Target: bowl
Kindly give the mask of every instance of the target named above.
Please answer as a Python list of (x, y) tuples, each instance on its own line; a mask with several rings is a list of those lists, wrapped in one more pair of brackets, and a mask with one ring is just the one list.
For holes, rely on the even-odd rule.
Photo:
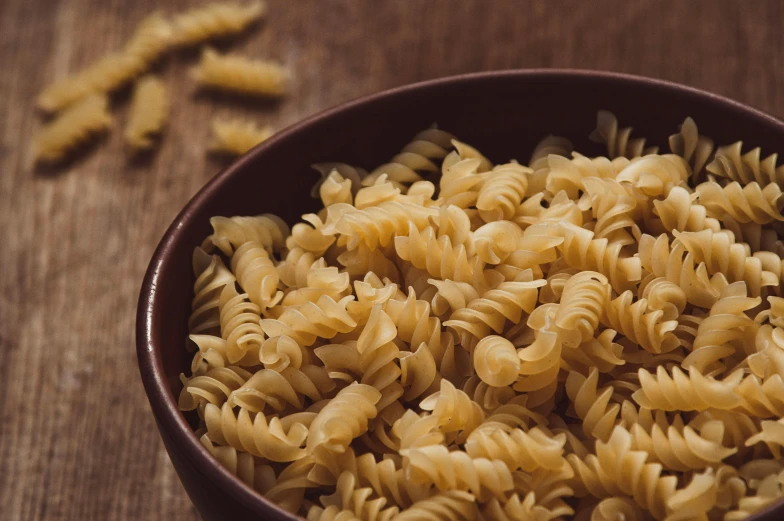
[[(659, 146), (667, 151), (666, 139), (688, 115), (695, 119), (701, 131), (723, 145), (742, 139), (768, 153), (775, 152), (784, 141), (784, 123), (760, 111), (710, 93), (664, 81), (606, 72), (567, 70), (516, 70), (462, 75), (397, 88), (356, 100), (320, 113), (275, 135), (222, 171), (194, 196), (171, 224), (154, 253), (142, 285), (137, 313), (137, 354), (142, 380), (165, 447), (187, 492), (205, 521), (296, 520), (219, 466), (198, 440), (184, 415), (178, 410), (179, 374), (189, 369), (190, 357), (184, 346), (194, 277), (190, 267), (193, 249), (211, 232), (209, 217), (217, 215), (249, 215), (272, 212), (292, 223), (317, 206), (308, 194), (317, 177), (310, 165), (317, 162), (338, 161), (369, 168), (385, 162), (418, 131), (435, 123), (479, 149), (492, 160), (527, 159), (538, 140), (550, 133), (567, 137), (584, 153), (602, 155), (604, 149), (586, 138), (593, 128), (598, 108), (612, 110), (623, 123), (634, 125), (635, 135), (660, 139)], [(777, 504), (749, 518), (759, 521), (784, 518), (784, 504)]]

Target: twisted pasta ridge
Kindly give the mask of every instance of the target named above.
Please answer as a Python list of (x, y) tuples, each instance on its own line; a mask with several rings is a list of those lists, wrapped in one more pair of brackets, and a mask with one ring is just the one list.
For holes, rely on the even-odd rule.
[(610, 386), (598, 390), (598, 380), (599, 372), (594, 368), (590, 370), (587, 378), (578, 372), (570, 372), (566, 380), (566, 390), (567, 394), (574, 404), (574, 408), (577, 415), (582, 421), (582, 429), (586, 435), (593, 436), (598, 440), (605, 441), (609, 440), (619, 415), (621, 408), (620, 404), (610, 402), (614, 389)]
[(261, 0), (243, 6), (238, 4), (225, 2), (217, 2), (201, 7), (189, 10), (174, 17), (172, 21), (172, 38), (174, 43), (178, 45), (195, 45), (212, 39), (225, 37), (242, 32), (246, 27), (266, 14), (266, 6)]
[(370, 250), (389, 245), (394, 237), (408, 234), (412, 223), (418, 230), (424, 230), (429, 224), (429, 218), (438, 216), (438, 210), (423, 207), (412, 203), (403, 203), (395, 201), (388, 201), (360, 211), (349, 205), (339, 204), (331, 205), (328, 209), (327, 221), (321, 232), (326, 235), (339, 234), (346, 237), (348, 250), (354, 250), (363, 242)]
[(537, 499), (535, 493), (527, 493), (521, 502), (519, 495), (515, 493), (507, 500), (502, 504), (498, 499), (493, 498), (482, 507), (482, 515), (489, 521), (554, 521), (563, 517), (561, 516), (573, 514), (573, 510), (564, 503), (562, 508), (556, 509), (550, 509), (537, 503)]
[(391, 299), (385, 303), (385, 312), (397, 326), (397, 334), (400, 339), (413, 346), (418, 346), (424, 343), (428, 346), (440, 370), (446, 344), (452, 340), (450, 333), (442, 333), (440, 319), (432, 316), (430, 304), (426, 301), (417, 299), (416, 293), (411, 287), (408, 294), (404, 300)]
[(637, 201), (623, 186), (613, 179), (603, 179), (591, 177), (582, 180), (591, 205), (591, 211), (596, 222), (593, 229), (596, 239), (606, 238), (612, 242), (619, 242), (624, 245), (633, 244), (635, 240), (641, 233), (631, 214), (636, 207)]
[(347, 333), (353, 330), (357, 324), (347, 311), (346, 306), (354, 297), (348, 296), (336, 301), (326, 295), (321, 295), (316, 302), (306, 302), (297, 306), (285, 307), (280, 315), (273, 319), (261, 319), (262, 330), (270, 337), (285, 335), (291, 337), (301, 345), (310, 346), (314, 344), (317, 338), (331, 339), (339, 333)]
[(766, 224), (771, 222), (784, 220), (784, 215), (780, 212), (784, 206), (781, 189), (778, 184), (772, 183), (762, 187), (758, 182), (751, 182), (743, 186), (737, 182), (732, 182), (723, 187), (717, 183), (709, 181), (698, 185), (695, 189), (701, 203), (707, 210), (710, 216), (721, 220), (728, 215), (739, 223), (749, 223)]
[(251, 241), (244, 243), (235, 250), (231, 258), (231, 267), (237, 278), (237, 282), (245, 291), (252, 302), (257, 305), (262, 313), (279, 302), (283, 295), (277, 289), (279, 278), (278, 272), (266, 249), (259, 243)]
[(281, 301), (284, 306), (299, 305), (309, 302), (315, 302), (324, 294), (332, 299), (337, 301), (351, 293), (350, 276), (347, 272), (341, 272), (337, 267), (327, 266), (326, 261), (322, 258), (312, 264), (306, 276), (306, 284), (296, 289), (289, 291)]
[(759, 443), (765, 443), (773, 456), (777, 459), (781, 459), (781, 449), (784, 445), (784, 418), (777, 420), (766, 420), (761, 422), (759, 432), (748, 438), (745, 442), (745, 446), (752, 446)]
[(600, 316), (601, 320), (606, 326), (614, 329), (647, 351), (655, 354), (668, 353), (678, 348), (681, 344), (674, 332), (678, 325), (677, 320), (666, 320), (664, 310), (649, 309), (649, 302), (644, 297), (635, 301), (632, 291), (625, 291), (612, 301), (607, 295), (607, 305), (603, 307), (603, 312)]
[(736, 371), (721, 381), (703, 375), (694, 368), (688, 369), (688, 376), (678, 367), (671, 368), (672, 376), (663, 366), (657, 368), (655, 376), (644, 369), (638, 371), (641, 389), (633, 394), (633, 398), (640, 406), (650, 409), (660, 409), (666, 411), (678, 410), (683, 411), (703, 411), (710, 408), (730, 410), (742, 405), (743, 401), (739, 395), (741, 389), (734, 389), (741, 383), (742, 373)]
[(300, 248), (313, 254), (318, 257), (322, 256), (336, 241), (336, 237), (332, 234), (324, 232), (325, 224), (319, 216), (314, 214), (306, 214), (301, 217), (304, 222), (297, 223), (292, 227), (291, 234), (286, 240), (286, 248), (292, 250), (296, 248)]
[(437, 365), (432, 353), (426, 343), (422, 342), (416, 350), (412, 352), (401, 352), (400, 357), (401, 378), (400, 382), (403, 386), (405, 390), (402, 398), (406, 401), (410, 401), (422, 395), (437, 385), (440, 379), (440, 375), (437, 369)]
[(555, 323), (558, 328), (564, 347), (574, 347), (592, 338), (598, 326), (607, 295), (610, 289), (607, 279), (604, 275), (593, 271), (584, 271), (569, 278), (564, 288), (560, 305), (555, 316)]
[(712, 307), (708, 316), (704, 318), (699, 325), (693, 342), (691, 354), (685, 358), (682, 364), (685, 368), (693, 367), (702, 373), (712, 370), (718, 363), (721, 370), (725, 369), (720, 359), (745, 351), (743, 343), (749, 338), (754, 338), (758, 324), (751, 318), (747, 316), (746, 312), (760, 305), (762, 299), (747, 297), (745, 285), (741, 283), (734, 283), (722, 292), (722, 296)]
[(301, 410), (303, 406), (302, 396), (314, 402), (322, 400), (326, 394), (335, 389), (335, 383), (331, 380), (323, 367), (312, 365), (307, 365), (297, 369), (289, 367), (278, 372), (270, 369), (263, 369), (258, 371), (251, 376), (238, 388), (232, 391), (229, 400), (232, 405), (236, 405), (246, 409), (252, 413), (263, 412), (267, 405), (278, 411), (284, 410), (287, 404)]
[(226, 358), (229, 364), (250, 365), (257, 365), (260, 359), (262, 345), (264, 341), (264, 334), (260, 325), (260, 310), (256, 305), (247, 300), (247, 294), (239, 294), (234, 284), (227, 284), (221, 293), (219, 300), (221, 335), (226, 342), (225, 347)]
[[(543, 194), (538, 194), (527, 199), (521, 204), (513, 220), (524, 231), (524, 235), (528, 236), (536, 233), (529, 231), (529, 227), (539, 231), (551, 229), (551, 225), (563, 222), (568, 222), (578, 226), (583, 226), (584, 222), (582, 211), (575, 201), (568, 198), (566, 191), (560, 190), (552, 199), (546, 209), (542, 206)], [(583, 189), (581, 184), (579, 190)]]
[(491, 497), (503, 498), (506, 492), (513, 488), (511, 472), (502, 461), (482, 458), (473, 458), (463, 451), (450, 452), (443, 444), (423, 447), (407, 449), (404, 453), (404, 466), (406, 477), (415, 484), (435, 486), (439, 491), (452, 490), (461, 490), (470, 492), (480, 501), (486, 501)]
[(238, 452), (235, 448), (228, 446), (219, 446), (214, 444), (206, 433), (199, 438), (202, 444), (219, 463), (222, 466), (228, 470), (249, 486), (264, 494), (276, 484), (276, 477), (274, 471), (269, 465), (257, 464), (255, 458), (251, 454), (243, 452)]
[(362, 179), (367, 176), (367, 172), (363, 169), (345, 163), (333, 162), (327, 162), (310, 165), (319, 173), (321, 177), (313, 186), (311, 190), (311, 197), (319, 199), (321, 186), (334, 173), (338, 174), (342, 180), (350, 180), (351, 184), (351, 193), (356, 194), (362, 186)]
[(543, 222), (541, 226), (535, 225), (528, 228), (518, 242), (515, 248), (498, 268), (499, 273), (505, 268), (513, 267), (514, 271), (531, 269), (535, 278), (543, 278), (542, 266), (557, 260), (558, 254), (558, 247), (562, 245), (564, 241), (563, 237), (550, 235), (554, 229), (552, 225)]
[(466, 209), (475, 205), (478, 197), (478, 193), (487, 175), (478, 173), (482, 166), (482, 160), (478, 158), (467, 158), (461, 159), (453, 152), (446, 158), (455, 157), (455, 161), (450, 164), (445, 160), (442, 166), (442, 175), (439, 181), (439, 192), (444, 201), (444, 205), (453, 205), (462, 209)]
[(101, 94), (91, 94), (66, 110), (34, 136), (32, 150), (35, 161), (40, 161), (54, 163), (63, 159), (74, 149), (107, 130), (112, 124), (112, 118), (108, 111), (108, 100), (106, 96)]
[(634, 190), (647, 197), (666, 197), (674, 187), (684, 184), (690, 175), (690, 168), (684, 159), (678, 156), (671, 154), (667, 155), (648, 155), (634, 160), (616, 176), (616, 180), (622, 184), (628, 183)]
[(647, 300), (648, 310), (662, 310), (664, 320), (676, 320), (684, 311), (687, 304), (686, 294), (684, 290), (677, 285), (663, 277), (647, 277), (640, 285), (638, 289), (638, 298)]
[(435, 162), (443, 160), (453, 147), (452, 143), (454, 136), (440, 129), (433, 127), (420, 132), (397, 154), (388, 162), (373, 170), (363, 182), (366, 186), (373, 183), (382, 175), (386, 174), (390, 180), (399, 183), (410, 183), (422, 180), (421, 173), (429, 174), (436, 173), (439, 169)]
[(513, 344), (502, 336), (490, 335), (480, 340), (475, 347), (473, 355), (474, 365), (477, 374), (482, 381), (494, 387), (504, 387), (514, 383), (517, 378), (520, 368), (520, 360)]
[(692, 118), (687, 117), (679, 128), (679, 132), (669, 137), (669, 144), (671, 152), (682, 157), (690, 164), (694, 175), (699, 175), (713, 152), (714, 146), (713, 140), (705, 136), (699, 134), (696, 124)]
[(392, 433), (397, 441), (396, 446), (396, 451), (409, 448), (440, 444), (444, 442), (445, 438), (439, 427), (440, 418), (436, 415), (424, 413), (420, 415), (410, 408), (392, 425)]
[(562, 342), (554, 318), (558, 312), (559, 304), (546, 304), (535, 309), (529, 317), (527, 324), (534, 332), (534, 341), (528, 346), (518, 350), (518, 355), (521, 360), (520, 376), (513, 387), (515, 391), (528, 393), (528, 406), (533, 407), (543, 404), (552, 398), (556, 390), (562, 350)]
[(602, 179), (615, 179), (631, 163), (628, 159), (620, 157), (612, 160), (602, 157), (593, 158), (577, 155), (571, 160), (560, 156), (552, 155), (548, 157), (549, 171), (546, 182), (546, 190), (552, 197), (564, 190), (569, 199), (577, 200), (580, 191), (584, 191), (584, 179), (591, 177), (596, 177)]
[(216, 216), (209, 219), (214, 232), (203, 242), (202, 248), (207, 250), (214, 246), (227, 256), (232, 256), (236, 248), (247, 242), (254, 242), (264, 247), (268, 253), (279, 252), (284, 248), (286, 238), (291, 233), (288, 225), (280, 218), (271, 214), (263, 214), (258, 216), (246, 217), (237, 216), (229, 218)]
[(509, 221), (495, 221), (484, 225), (477, 229), (473, 234), (473, 244), (477, 255), (483, 262), (491, 264), (498, 264), (504, 262), (511, 253), (519, 249), (519, 244), (523, 236), (523, 232), (517, 224)]
[(471, 284), (463, 282), (457, 282), (450, 280), (446, 280), (428, 279), (428, 283), (435, 287), (437, 291), (432, 300), (431, 303), (433, 313), (440, 316), (452, 311), (464, 308), (473, 300), (479, 298), (479, 295), (476, 288)]
[(517, 163), (509, 163), (503, 165), (499, 165), (492, 169), (479, 191), (476, 205), (483, 220), (489, 222), (509, 219), (514, 216), (525, 195), (528, 184), (527, 174), (532, 174), (532, 170)]
[(192, 260), (193, 270), (196, 277), (194, 284), (194, 297), (191, 304), (192, 310), (188, 322), (189, 332), (193, 334), (218, 332), (220, 325), (219, 299), (224, 287), (234, 283), (236, 279), (233, 273), (227, 269), (222, 260), (217, 255), (210, 255), (200, 248), (195, 248)]
[(474, 281), (475, 269), (481, 269), (473, 258), (469, 258), (464, 245), (453, 246), (449, 236), (437, 236), (435, 230), (431, 227), (427, 227), (420, 231), (412, 222), (409, 226), (408, 234), (395, 237), (394, 241), (396, 254), (402, 259), (411, 262), (414, 267), (425, 270), (433, 277), (440, 279), (450, 279), (459, 282), (470, 282)]
[(153, 148), (154, 142), (151, 136), (161, 132), (168, 118), (169, 106), (170, 102), (168, 92), (165, 85), (160, 79), (153, 76), (146, 76), (136, 83), (130, 109), (124, 137), (127, 144), (135, 151)]
[(299, 247), (295, 247), (287, 252), (286, 256), (276, 267), (279, 276), (280, 282), (291, 288), (297, 288), (307, 286), (307, 281), (308, 273), (318, 260), (313, 253), (305, 250)]
[(308, 510), (306, 521), (361, 521), (361, 519), (355, 515), (355, 513), (349, 510), (341, 510), (338, 506), (334, 505), (324, 508), (314, 504)]
[(259, 358), (265, 369), (270, 369), (274, 371), (280, 372), (289, 367), (296, 369), (300, 369), (304, 363), (308, 366), (311, 357), (307, 350), (300, 347), (292, 338), (285, 336), (279, 336), (266, 339), (262, 344), (259, 355)]
[[(520, 321), (523, 312), (530, 313), (534, 309), (538, 295), (538, 288), (546, 284), (545, 280), (531, 281), (526, 280), (502, 282), (498, 287), (485, 292), (480, 298), (471, 301), (465, 308), (454, 311), (444, 325), (451, 328), (462, 338), (461, 342), (464, 347), (471, 345), (474, 341), (486, 337), (492, 330), (501, 335), (507, 320), (516, 323)], [(526, 278), (525, 274), (520, 278)]]
[[(328, 509), (333, 508), (338, 508), (345, 512), (353, 514), (357, 519), (365, 521), (391, 521), (399, 512), (399, 508), (395, 506), (386, 507), (387, 499), (383, 497), (374, 497), (374, 490), (370, 487), (360, 487), (357, 477), (349, 471), (344, 471), (338, 478), (334, 494), (320, 497), (322, 505)], [(321, 519), (324, 519), (323, 513)]]
[(724, 410), (708, 409), (708, 410), (697, 413), (688, 424), (692, 428), (702, 431), (705, 424), (713, 424), (720, 423), (723, 428), (724, 436), (723, 440), (716, 439), (723, 444), (739, 448), (739, 452), (743, 454), (743, 448), (746, 444), (747, 440), (760, 432), (760, 422), (746, 414), (741, 410), (728, 411)]
[(270, 126), (259, 127), (255, 122), (239, 119), (214, 118), (211, 122), (212, 139), (208, 149), (214, 153), (238, 156), (244, 154), (273, 135), (273, 130)]
[(719, 221), (712, 217), (708, 217), (708, 211), (706, 207), (692, 201), (692, 195), (683, 187), (677, 186), (672, 189), (664, 200), (653, 200), (654, 212), (659, 218), (662, 230), (671, 233), (675, 231), (700, 231), (708, 229), (718, 232), (721, 228)]
[(306, 447), (308, 453), (312, 454), (319, 446), (333, 452), (344, 453), (351, 441), (367, 431), (369, 420), (376, 417), (378, 412), (376, 405), (381, 398), (381, 393), (372, 386), (354, 383), (340, 391), (317, 415), (310, 426)]
[[(710, 308), (718, 299), (722, 290), (728, 285), (727, 280), (722, 272), (715, 272), (711, 278), (705, 262), (698, 262), (696, 255), (689, 251), (681, 241), (673, 241), (672, 245), (664, 234), (655, 238), (644, 233), (638, 242), (639, 258), (643, 268), (655, 277), (663, 277), (667, 280), (679, 286), (684, 290), (688, 302), (699, 307)], [(713, 233), (708, 230), (700, 233)]]
[(562, 251), (565, 262), (571, 267), (586, 271), (595, 271), (607, 277), (614, 290), (620, 293), (634, 285), (633, 283), (641, 279), (641, 259), (636, 257), (621, 257), (622, 244), (618, 243), (611, 243), (606, 239), (595, 239), (592, 232), (568, 223), (562, 223), (558, 232), (563, 235), (564, 241), (559, 247)]
[(356, 280), (354, 283), (354, 291), (358, 300), (348, 303), (347, 308), (350, 315), (356, 320), (358, 324), (363, 325), (367, 322), (374, 305), (379, 304), (385, 306), (390, 299), (397, 298), (400, 292), (397, 284), (388, 281), (383, 283), (376, 274), (372, 272), (368, 272), (362, 280)]
[(736, 242), (742, 242), (748, 244), (752, 252), (757, 252), (764, 251), (773, 252), (780, 256), (784, 255), (784, 243), (782, 243), (776, 230), (770, 227), (752, 222), (748, 223), (739, 223), (730, 216), (725, 216), (722, 222), (725, 231), (733, 233), (735, 237)]
[(252, 418), (246, 409), (240, 408), (236, 416), (231, 405), (227, 402), (220, 407), (208, 403), (205, 409), (204, 418), (208, 436), (213, 442), (277, 462), (291, 462), (305, 457), (306, 452), (302, 447), (308, 435), (308, 422), (313, 420), (315, 413), (301, 413), (296, 415), (302, 422), (291, 421), (287, 416), (286, 426), (277, 416), (268, 420), (263, 413), (259, 412)]
[(590, 368), (595, 367), (601, 373), (610, 373), (616, 368), (626, 363), (622, 356), (624, 347), (620, 344), (613, 341), (618, 333), (612, 329), (606, 329), (593, 338), (580, 344), (574, 348), (564, 348), (562, 352), (562, 363), (564, 369), (585, 372)]
[(760, 295), (764, 286), (779, 286), (780, 280), (775, 274), (762, 269), (762, 264), (759, 258), (751, 256), (750, 252), (745, 245), (733, 242), (734, 238), (729, 234), (720, 232), (716, 233), (710, 230), (705, 230), (700, 232), (679, 232), (673, 233), (678, 241), (693, 255), (696, 262), (704, 262), (709, 273), (720, 273), (726, 276), (728, 282), (745, 282), (751, 296), (756, 297)]
[(592, 511), (590, 521), (644, 521), (645, 518), (642, 510), (629, 499), (624, 497), (612, 497), (604, 499), (597, 504)]
[[(561, 136), (548, 135), (537, 143), (528, 162), (528, 167), (535, 171), (548, 167), (548, 156), (555, 155), (565, 157), (570, 157), (574, 147), (570, 140)], [(534, 193), (540, 193), (545, 187), (542, 187)]]
[(401, 280), (401, 275), (395, 263), (386, 256), (381, 250), (377, 249), (372, 250), (361, 244), (356, 249), (347, 251), (338, 256), (337, 261), (345, 267), (347, 273), (353, 277), (359, 277), (371, 272), (382, 278), (396, 282)]
[(458, 389), (448, 380), (444, 379), (440, 381), (440, 390), (424, 399), (420, 402), (419, 407), (424, 411), (430, 411), (432, 417), (437, 420), (439, 430), (446, 435), (459, 433), (456, 440), (462, 443), (485, 419), (485, 415), (481, 407), (464, 392)]
[(672, 521), (698, 519), (708, 519), (707, 514), (717, 503), (718, 495), (718, 482), (713, 469), (709, 468), (701, 473), (694, 473), (690, 482), (684, 487), (677, 490), (667, 501), (667, 506), (672, 512), (667, 519)]
[(302, 506), (305, 493), (308, 488), (313, 488), (317, 485), (311, 480), (309, 476), (315, 465), (315, 461), (310, 457), (306, 457), (292, 463), (284, 468), (278, 476), (275, 484), (264, 493), (269, 500), (274, 502), (288, 512), (295, 513), (299, 511)]
[(462, 390), (487, 413), (493, 412), (514, 398), (516, 394), (511, 386), (497, 387), (489, 385), (483, 381), (477, 376), (470, 376), (462, 386)]
[(630, 433), (620, 426), (616, 426), (607, 442), (597, 441), (596, 446), (596, 454), (589, 454), (582, 459), (575, 454), (569, 454), (566, 459), (575, 471), (578, 495), (589, 493), (599, 498), (611, 497), (620, 495), (629, 496), (641, 507), (649, 510), (656, 519), (663, 519), (669, 512), (667, 502), (676, 491), (677, 481), (676, 476), (662, 476), (663, 469), (661, 463), (647, 463), (647, 452), (632, 450), (632, 438)]
[(556, 470), (564, 466), (563, 449), (566, 439), (564, 434), (554, 435), (548, 431), (537, 426), (527, 431), (520, 428), (511, 429), (503, 428), (501, 424), (490, 422), (490, 426), (481, 425), (470, 434), (465, 444), (465, 449), (468, 455), (474, 459), (483, 458), (502, 461), (512, 471), (520, 469), (529, 473), (540, 468)]
[(344, 177), (335, 169), (328, 172), (325, 177), (321, 182), (317, 194), (325, 208), (336, 203), (354, 204), (352, 179)]
[(77, 73), (66, 77), (50, 85), (40, 93), (36, 101), (38, 107), (47, 112), (56, 112), (94, 94), (105, 94), (115, 90), (140, 75), (169, 48), (172, 32), (170, 25), (160, 13), (154, 13), (146, 18), (138, 25), (130, 39), (122, 50), (113, 52)]
[(667, 469), (676, 471), (699, 470), (715, 466), (728, 457), (736, 453), (739, 449), (725, 447), (722, 443), (724, 439), (724, 425), (719, 421), (703, 422), (699, 433), (690, 426), (684, 426), (682, 422), (663, 426), (656, 423), (648, 429), (638, 423), (631, 426), (630, 430), (634, 450), (647, 451), (649, 461), (662, 463)]
[(756, 181), (762, 188), (769, 184), (774, 183), (780, 186), (784, 186), (784, 166), (777, 166), (777, 154), (772, 154), (761, 160), (761, 151), (759, 146), (742, 155), (742, 141), (733, 144), (717, 148), (712, 162), (705, 167), (708, 172), (722, 178), (726, 178), (732, 181), (738, 181), (742, 186)]
[(742, 406), (748, 413), (761, 418), (765, 418), (773, 416), (778, 417), (784, 416), (784, 383), (781, 376), (777, 374), (771, 376), (763, 381), (754, 374), (748, 376), (737, 386), (736, 391), (743, 401)]
[(646, 154), (654, 154), (658, 151), (657, 147), (646, 147), (646, 138), (631, 138), (632, 127), (619, 128), (617, 119), (612, 112), (605, 110), (599, 110), (597, 116), (597, 128), (590, 134), (589, 139), (595, 142), (606, 144), (609, 158), (624, 157), (631, 159), (642, 156)]
[(382, 308), (378, 303), (373, 308), (367, 322), (362, 331), (357, 342), (357, 350), (359, 354), (359, 364), (362, 375), (361, 382), (374, 387), (380, 391), (381, 397), (376, 405), (379, 413), (403, 395), (404, 390), (398, 379), (401, 375), (402, 371), (395, 362), (401, 352), (394, 341), (398, 334), (394, 321)]
[(397, 521), (470, 521), (476, 518), (475, 497), (471, 494), (463, 491), (451, 490), (436, 494), (426, 499), (417, 502), (394, 518)]
[(193, 69), (191, 75), (196, 82), (203, 87), (222, 90), (246, 95), (267, 96), (279, 97), (285, 94), (287, 74), (282, 66), (274, 62), (258, 60), (253, 60), (237, 55), (222, 55), (213, 49), (207, 47), (201, 55), (201, 59), (197, 67)]
[(203, 406), (207, 403), (219, 406), (223, 404), (235, 390), (244, 385), (252, 377), (251, 373), (237, 366), (229, 366), (212, 369), (204, 374), (188, 378), (183, 375), (179, 376), (184, 386), (179, 395), (178, 406), (183, 411), (194, 410)]
[(196, 346), (198, 350), (194, 355), (191, 365), (191, 372), (192, 376), (197, 376), (202, 375), (214, 368), (226, 367), (228, 361), (226, 353), (226, 341), (219, 337), (211, 335), (192, 334), (188, 337)]

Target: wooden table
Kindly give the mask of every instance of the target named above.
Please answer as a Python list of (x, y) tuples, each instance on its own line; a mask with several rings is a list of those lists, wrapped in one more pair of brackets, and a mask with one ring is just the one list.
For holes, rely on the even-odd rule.
[[(134, 348), (134, 312), (141, 279), (154, 246), (178, 210), (224, 163), (204, 155), (212, 115), (245, 115), (280, 129), (328, 106), (371, 92), (416, 81), (472, 71), (525, 67), (571, 67), (605, 69), (664, 78), (711, 90), (784, 117), (784, 9), (778, 0), (732, 1), (450, 1), (270, 0), (268, 23), (233, 46), (240, 52), (285, 61), (294, 77), (290, 96), (278, 105), (246, 104), (196, 95), (186, 72), (197, 52), (174, 55), (159, 69), (175, 96), (171, 124), (160, 150), (145, 162), (128, 163), (118, 131), (64, 169), (33, 169), (29, 160), (30, 137), (43, 124), (32, 104), (42, 86), (121, 46), (137, 22), (161, 4), (156, 0), (1, 0), (0, 17), (0, 293), (0, 518), (11, 521), (54, 520), (198, 520), (162, 448), (138, 377)], [(116, 98), (116, 127), (121, 128), (126, 116), (127, 93)], [(166, 2), (167, 13), (187, 7), (186, 0)]]

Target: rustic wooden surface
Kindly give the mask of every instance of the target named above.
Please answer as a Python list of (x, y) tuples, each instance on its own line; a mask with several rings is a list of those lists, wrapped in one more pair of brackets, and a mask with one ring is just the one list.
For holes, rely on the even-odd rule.
[[(244, 114), (281, 128), (319, 110), (360, 95), (409, 82), (472, 71), (525, 67), (571, 67), (605, 69), (660, 77), (708, 89), (784, 117), (784, 9), (780, 0), (730, 1), (451, 1), (271, 0), (268, 22), (232, 47), (240, 51), (281, 60), (289, 66), (294, 80), (290, 97), (278, 105), (241, 103), (195, 95), (186, 72), (197, 53), (176, 54), (159, 68), (176, 97), (170, 127), (160, 150), (146, 161), (128, 163), (117, 131), (65, 168), (33, 169), (29, 160), (30, 137), (43, 123), (32, 107), (35, 95), (44, 85), (120, 46), (138, 21), (162, 3), (156, 0), (1, 0), (0, 5), (0, 345), (0, 518), (7, 520), (156, 520), (181, 521), (198, 520), (159, 442), (137, 372), (134, 349), (134, 313), (140, 281), (153, 248), (176, 212), (224, 163), (204, 156), (212, 114)], [(117, 128), (124, 124), (127, 95), (115, 99)], [(171, 13), (189, 5), (183, 0), (162, 4)]]

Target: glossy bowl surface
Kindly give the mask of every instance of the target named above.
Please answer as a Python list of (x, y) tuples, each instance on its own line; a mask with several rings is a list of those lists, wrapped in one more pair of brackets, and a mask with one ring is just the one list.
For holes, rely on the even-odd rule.
[[(714, 139), (717, 144), (728, 144), (740, 139), (769, 153), (782, 152), (784, 124), (772, 116), (720, 96), (668, 82), (613, 73), (572, 70), (514, 70), (456, 76), (398, 88), (353, 101), (321, 113), (278, 133), (214, 177), (183, 209), (166, 232), (152, 257), (141, 289), (137, 315), (137, 353), (142, 380), (167, 451), (192, 501), (206, 521), (295, 520), (219, 466), (199, 442), (183, 414), (177, 409), (178, 375), (189, 367), (190, 355), (185, 348), (193, 279), (191, 257), (193, 249), (210, 233), (209, 217), (216, 215), (251, 215), (268, 212), (278, 214), (291, 223), (317, 206), (308, 193), (317, 176), (309, 165), (317, 162), (338, 161), (371, 169), (389, 159), (418, 131), (434, 123), (484, 152), (494, 163), (515, 158), (526, 162), (538, 140), (550, 133), (570, 138), (581, 153), (603, 155), (602, 147), (587, 140), (588, 133), (594, 128), (597, 109), (613, 110), (622, 124), (634, 126), (634, 136), (649, 137), (649, 143), (668, 151), (666, 139), (688, 115), (696, 119), (700, 132)], [(748, 519), (771, 521), (784, 519), (784, 505), (776, 505)]]

